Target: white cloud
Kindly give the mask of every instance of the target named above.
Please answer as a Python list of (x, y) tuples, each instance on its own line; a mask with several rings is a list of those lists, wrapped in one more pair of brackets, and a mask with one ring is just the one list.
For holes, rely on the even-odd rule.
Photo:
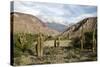
[(49, 16), (43, 15), (45, 16), (38, 16), (38, 18), (39, 18), (46, 23), (46, 22), (53, 23), (57, 23), (61, 24), (66, 25), (67, 20), (66, 19), (66, 18), (58, 16), (59, 17), (53, 16)]
[[(40, 3), (28, 1), (29, 2), (23, 1), (24, 2), (20, 1), (15, 1), (14, 4), (14, 11), (19, 12), (21, 12), (31, 14), (36, 16), (43, 20), (45, 22), (53, 22), (58, 23), (65, 24), (69, 22), (70, 23), (71, 22), (75, 22), (73, 23), (77, 22), (86, 17), (90, 17), (96, 15), (96, 10), (95, 6), (93, 9), (92, 7), (94, 6), (84, 6), (80, 5), (82, 6), (78, 5), (69, 5), (61, 4), (47, 3)], [(95, 13), (93, 13), (94, 11)]]

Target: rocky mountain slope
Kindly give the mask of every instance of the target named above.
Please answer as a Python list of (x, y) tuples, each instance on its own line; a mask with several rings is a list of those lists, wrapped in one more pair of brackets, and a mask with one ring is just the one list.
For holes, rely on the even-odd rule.
[(65, 31), (60, 35), (62, 36), (72, 38), (76, 37), (80, 37), (81, 36), (82, 24), (83, 26), (83, 31), (85, 32), (89, 32), (93, 31), (94, 28), (98, 28), (94, 26), (97, 24), (97, 17), (88, 17), (90, 18), (86, 18), (82, 20), (76, 24), (75, 24), (71, 26)]
[(29, 33), (35, 33), (33, 34), (41, 32), (42, 33), (48, 35), (55, 35), (59, 33), (58, 31), (51, 29), (46, 26), (44, 22), (43, 22), (39, 19), (36, 17), (32, 15), (22, 13), (16, 12), (12, 12), (11, 15), (11, 21), (13, 28), (13, 32), (16, 33), (20, 32)]

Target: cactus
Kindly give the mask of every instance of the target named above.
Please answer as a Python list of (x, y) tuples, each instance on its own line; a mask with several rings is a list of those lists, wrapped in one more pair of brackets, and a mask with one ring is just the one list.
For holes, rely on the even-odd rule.
[(54, 41), (54, 47), (56, 47), (56, 38)]
[(81, 40), (81, 50), (85, 49), (84, 48), (84, 34), (83, 27), (83, 23), (82, 25), (81, 36), (82, 37)]
[(60, 37), (58, 37), (57, 47), (58, 46), (59, 48), (60, 42)]
[[(96, 33), (96, 29), (94, 27), (93, 34), (93, 47), (92, 48), (93, 52), (95, 52), (96, 42), (95, 33), (96, 35), (95, 31)], [(95, 26), (96, 28), (96, 25)]]
[(83, 50), (83, 40), (81, 38), (81, 50)]
[(43, 40), (44, 40), (41, 33), (39, 33), (37, 39), (37, 48), (36, 46), (37, 55), (38, 57), (42, 57), (43, 55)]
[(37, 53), (37, 56), (40, 56), (40, 38), (38, 34), (37, 41), (36, 49)]
[(58, 37), (58, 38), (54, 40), (54, 47), (59, 47), (60, 43), (60, 37)]
[(43, 56), (43, 42), (44, 40), (42, 35), (40, 33), (40, 54), (41, 52), (40, 56)]

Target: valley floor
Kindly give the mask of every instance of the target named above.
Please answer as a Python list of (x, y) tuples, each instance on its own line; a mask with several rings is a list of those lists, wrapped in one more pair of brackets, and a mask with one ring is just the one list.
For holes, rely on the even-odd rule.
[[(61, 46), (57, 47), (49, 46), (50, 47), (46, 46), (45, 45), (43, 53), (43, 57), (37, 57), (35, 49), (32, 53), (33, 54), (29, 54), (23, 55), (20, 57), (15, 58), (15, 63), (13, 64), (18, 65), (26, 65), (41, 64), (48, 64), (63, 63), (76, 62), (91, 61), (96, 61), (97, 59), (97, 54), (95, 51), (94, 53), (90, 50), (91, 51), (86, 50), (80, 51), (82, 50), (71, 47)], [(52, 41), (48, 41), (48, 42), (45, 43), (48, 44), (52, 43)], [(68, 42), (70, 42), (69, 40)]]

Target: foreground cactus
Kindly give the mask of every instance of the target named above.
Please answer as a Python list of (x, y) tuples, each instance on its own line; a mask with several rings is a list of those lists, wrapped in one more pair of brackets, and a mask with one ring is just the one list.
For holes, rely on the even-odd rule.
[(54, 41), (54, 47), (56, 47), (56, 38)]
[(84, 48), (84, 32), (83, 25), (82, 23), (81, 35), (81, 50), (85, 49)]
[(43, 42), (44, 40), (42, 34), (40, 34), (40, 54), (41, 52), (40, 56), (43, 56), (43, 49), (44, 45)]
[(37, 48), (36, 46), (37, 55), (38, 57), (42, 57), (43, 55), (43, 40), (44, 40), (42, 35), (43, 34), (39, 33), (37, 39), (37, 46), (36, 44)]
[(57, 47), (58, 46), (59, 48), (60, 42), (60, 37), (58, 37)]
[(60, 43), (60, 37), (59, 37), (55, 39), (54, 42), (54, 47), (59, 47)]
[(94, 28), (93, 33), (93, 47), (92, 48), (93, 52), (95, 52), (96, 46), (96, 39), (95, 35), (96, 33), (96, 29), (94, 29), (96, 28), (96, 24), (95, 23), (95, 28)]
[(83, 45), (83, 40), (81, 38), (81, 50), (83, 50), (83, 46), (84, 44)]

